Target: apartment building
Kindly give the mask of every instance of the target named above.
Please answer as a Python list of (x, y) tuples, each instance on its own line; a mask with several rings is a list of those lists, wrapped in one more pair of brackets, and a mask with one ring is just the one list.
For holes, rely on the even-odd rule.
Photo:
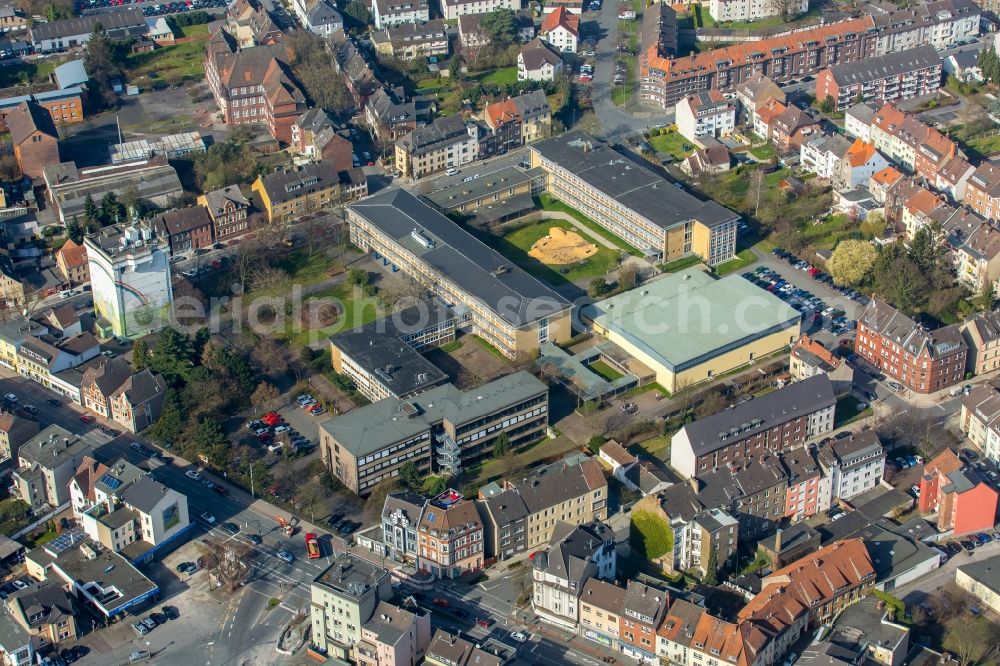
[(298, 17), (303, 27), (314, 33), (323, 37), (330, 37), (336, 32), (344, 29), (343, 17), (337, 9), (335, 3), (328, 0), (295, 0), (292, 4), (293, 9)]
[(0, 462), (10, 460), (17, 459), (17, 452), (20, 446), (34, 438), (39, 433), (40, 427), (38, 422), (15, 414), (11, 412), (0, 412)]
[(411, 96), (408, 101), (403, 88), (380, 87), (369, 96), (364, 106), (365, 121), (379, 139), (399, 140), (417, 128), (425, 126), (433, 119), (436, 106), (435, 98), (424, 96)]
[(921, 394), (933, 393), (962, 381), (965, 371), (967, 348), (958, 326), (950, 326), (928, 331), (876, 296), (858, 318), (855, 352), (867, 361), (899, 382), (908, 389)]
[(43, 165), (59, 163), (58, 132), (49, 111), (35, 101), (25, 101), (6, 111), (5, 118), (16, 160), (21, 173), (30, 178), (41, 177)]
[(210, 249), (214, 241), (212, 220), (204, 206), (189, 206), (184, 208), (174, 209), (153, 217), (151, 221), (157, 231), (159, 236), (166, 239), (171, 255), (196, 250), (205, 250)]
[(709, 89), (729, 91), (762, 72), (777, 83), (785, 83), (836, 65), (857, 62), (925, 45), (942, 50), (979, 35), (980, 9), (970, 0), (940, 0), (909, 9), (900, 9), (894, 6), (868, 5), (862, 16), (763, 38), (681, 58), (670, 59), (654, 34), (641, 43), (639, 68), (641, 98), (667, 109), (686, 95)]
[(839, 396), (848, 392), (852, 389), (854, 377), (854, 369), (841, 358), (835, 355), (823, 345), (820, 341), (812, 339), (808, 334), (803, 334), (793, 345), (789, 359), (789, 373), (794, 381), (804, 380), (817, 375), (824, 374), (830, 378), (835, 396)]
[(561, 522), (575, 525), (607, 520), (608, 483), (597, 459), (582, 457), (577, 460), (558, 461), (535, 471), (530, 477), (518, 480), (508, 480), (504, 488), (491, 484), (481, 489), (477, 505), (484, 523), (487, 556), (505, 559), (513, 555), (545, 546), (551, 540), (556, 526)]
[(387, 27), (381, 32), (374, 33), (371, 38), (377, 53), (407, 61), (436, 56), (447, 56), (449, 52), (449, 41), (443, 20), (436, 19), (421, 23), (404, 23)]
[(1000, 230), (992, 224), (984, 224), (976, 228), (961, 245), (956, 248), (954, 259), (958, 280), (974, 293), (980, 294), (993, 287), (1000, 275)]
[(412, 461), (423, 473), (444, 469), (456, 475), (463, 466), (490, 457), (496, 437), (504, 432), (514, 446), (533, 441), (543, 436), (548, 423), (548, 392), (546, 386), (528, 372), (517, 372), (464, 393), (451, 384), (435, 387), (405, 401), (387, 398), (320, 423), (320, 445), (323, 461), (329, 471), (357, 495), (366, 496), (381, 480), (397, 476), (399, 465)]
[(351, 241), (365, 252), (370, 252), (393, 271), (400, 270), (424, 286), (450, 307), (459, 306), (466, 309), (461, 326), (481, 336), (508, 358), (518, 358), (531, 353), (546, 341), (561, 342), (571, 337), (570, 322), (571, 304), (498, 253), (477, 240), (435, 209), (403, 189), (386, 189), (346, 208)]
[(482, 570), (484, 559), (483, 524), (473, 501), (465, 499), (457, 492), (449, 489), (440, 494), (425, 505), (417, 526), (418, 551), (417, 556), (417, 569), (437, 579), (457, 579), (463, 575)]
[(368, 54), (368, 50), (359, 48), (354, 38), (342, 31), (333, 35), (328, 41), (328, 47), (333, 58), (334, 71), (342, 77), (350, 92), (356, 108), (361, 109), (365, 107), (368, 98), (383, 85), (377, 72), (376, 65)]
[(46, 506), (56, 508), (68, 503), (70, 499), (69, 483), (84, 456), (91, 455), (94, 446), (58, 425), (51, 425), (18, 448), (16, 468), (13, 473), (13, 486), (22, 500), (36, 510)]
[(776, 652), (773, 646), (773, 635), (766, 629), (752, 622), (745, 621), (732, 623), (704, 612), (700, 616), (694, 630), (690, 643), (691, 664), (711, 663), (713, 662), (752, 665), (758, 666), (774, 662)]
[(657, 631), (661, 625), (669, 604), (669, 595), (666, 590), (652, 585), (658, 581), (630, 579), (627, 584), (619, 620), (619, 645), (622, 653), (639, 661), (652, 664), (659, 663), (656, 654)]
[(159, 418), (167, 389), (166, 383), (162, 376), (154, 373), (148, 368), (135, 373), (122, 357), (118, 357), (91, 365), (84, 370), (80, 384), (81, 403), (88, 409), (114, 421), (134, 433), (145, 429)]
[(474, 125), (467, 125), (460, 114), (435, 119), (425, 127), (418, 127), (397, 141), (395, 145), (395, 165), (406, 178), (420, 178), (429, 174), (465, 165), (477, 159), (479, 155), (478, 132)]
[(864, 430), (845, 438), (830, 440), (818, 448), (817, 459), (823, 470), (824, 476), (828, 477), (833, 499), (848, 500), (879, 485), (884, 473), (886, 454), (874, 430)]
[(962, 333), (968, 348), (966, 370), (978, 376), (1000, 368), (1000, 312), (994, 312), (978, 313), (961, 325)]
[(1000, 579), (997, 574), (1000, 569), (1000, 558), (993, 556), (993, 557), (956, 568), (955, 581), (958, 586), (978, 599), (995, 612), (1000, 612)]
[(527, 43), (520, 49), (517, 59), (517, 73), (518, 81), (553, 81), (563, 73), (563, 63), (559, 53), (537, 37)]
[(566, 53), (577, 53), (580, 34), (580, 16), (569, 12), (565, 7), (560, 6), (545, 15), (539, 29), (539, 37), (559, 52)]
[(716, 22), (750, 22), (777, 16), (784, 16), (791, 18), (807, 12), (809, 7), (809, 0), (796, 0), (790, 3), (785, 3), (774, 0), (710, 0), (708, 7), (708, 12)]
[(582, 592), (578, 601), (579, 607), (579, 632), (586, 639), (600, 644), (617, 652), (620, 635), (620, 615), (626, 590), (618, 585), (595, 578), (589, 578), (584, 582)]
[(937, 172), (933, 184), (936, 189), (949, 195), (953, 201), (965, 201), (968, 181), (976, 169), (965, 158), (959, 155), (955, 155), (946, 161)]
[(942, 61), (936, 50), (930, 46), (921, 46), (916, 48), (855, 62), (842, 64), (820, 71), (816, 78), (816, 95), (818, 100), (832, 99), (837, 110), (842, 112), (859, 102), (878, 107), (917, 96), (935, 94), (942, 84)]
[(831, 478), (825, 475), (820, 465), (814, 458), (810, 449), (804, 447), (783, 453), (780, 457), (788, 480), (785, 495), (785, 515), (794, 523), (829, 509), (831, 504)]
[(65, 280), (74, 286), (85, 284), (90, 282), (85, 245), (75, 243), (72, 239), (68, 239), (55, 254), (56, 264)]
[(831, 135), (821, 135), (802, 143), (800, 147), (800, 167), (808, 172), (815, 173), (818, 177), (831, 180), (838, 174), (845, 156), (852, 146), (851, 142), (839, 133)]
[(581, 131), (574, 130), (529, 146), (531, 166), (543, 169), (548, 177), (548, 192), (568, 205), (582, 212), (606, 229), (652, 258), (668, 262), (685, 255), (697, 255), (713, 266), (735, 256), (738, 215), (711, 201), (702, 201), (673, 185), (643, 165), (632, 161), (603, 143)]
[(380, 601), (370, 620), (362, 625), (360, 641), (355, 647), (354, 656), (357, 666), (402, 666), (420, 663), (431, 641), (431, 631), (430, 612), (422, 608), (412, 599), (407, 599), (399, 607), (385, 601)]
[(675, 112), (677, 131), (690, 142), (705, 137), (719, 138), (729, 136), (734, 130), (736, 118), (736, 106), (718, 91), (712, 90), (700, 92), (686, 97), (676, 103)]
[(571, 628), (577, 627), (580, 615), (579, 603), (587, 581), (594, 578), (612, 582), (616, 575), (616, 554), (613, 530), (599, 520), (589, 523), (576, 525), (559, 521), (554, 527), (552, 536), (546, 549), (535, 553), (531, 561), (532, 573), (532, 606), (534, 611), (548, 622)]
[(240, 236), (249, 231), (249, 202), (242, 193), (238, 185), (231, 185), (224, 188), (214, 190), (198, 196), (197, 203), (206, 209), (212, 222), (214, 236), (217, 242), (224, 242)]
[(52, 581), (34, 582), (6, 597), (5, 603), (10, 615), (19, 626), (31, 635), (36, 648), (45, 649), (51, 646), (55, 650), (61, 642), (77, 640), (78, 632), (75, 613), (71, 597), (61, 586)]
[(429, 4), (427, 0), (373, 0), (370, 7), (375, 28), (382, 29), (391, 26), (400, 25), (406, 23), (421, 23), (430, 20)]
[[(892, 162), (911, 170), (931, 183), (936, 183), (940, 172), (957, 156), (957, 144), (935, 129), (887, 104), (879, 109), (871, 119), (870, 131), (871, 143)], [(960, 166), (952, 164), (950, 173), (945, 177), (943, 190), (956, 190), (962, 187), (959, 183), (968, 177)]]
[(925, 466), (919, 485), (918, 507), (922, 514), (937, 513), (936, 525), (940, 531), (952, 531), (955, 536), (992, 529), (996, 522), (998, 494), (982, 473), (976, 468), (967, 466), (951, 449), (945, 449)]
[(455, 340), (458, 317), (446, 308), (433, 301), (424, 301), (410, 307), (329, 338), (333, 369), (353, 380), (356, 389), (372, 402), (388, 398), (402, 400), (449, 381), (447, 375), (426, 359), (421, 352), (436, 348)]
[(488, 104), (483, 110), (482, 119), (496, 137), (496, 152), (501, 153), (547, 136), (551, 130), (551, 110), (543, 91), (526, 92), (514, 97)]
[(265, 175), (259, 175), (250, 188), (259, 195), (269, 221), (274, 224), (284, 224), (304, 215), (331, 207), (339, 202), (341, 178), (331, 164), (320, 161), (285, 170), (281, 170)]
[(705, 612), (705, 608), (683, 599), (672, 599), (663, 621), (657, 632), (656, 651), (662, 662), (684, 666), (692, 663), (693, 655), (691, 648), (696, 629)]
[(382, 512), (382, 541), (390, 557), (399, 562), (415, 563), (418, 555), (417, 529), (428, 501), (421, 495), (408, 491), (399, 491), (387, 495)]
[(684, 425), (671, 439), (671, 467), (684, 477), (689, 478), (707, 473), (731, 463), (740, 464), (761, 456), (767, 451), (775, 453), (796, 448), (832, 429), (836, 399), (829, 376), (822, 374), (799, 381), (752, 401)]
[(109, 503), (113, 505), (120, 501), (120, 496), (133, 482), (147, 475), (145, 471), (128, 461), (124, 456), (111, 460), (106, 464), (99, 462), (91, 456), (84, 456), (69, 484), (70, 498), (74, 517), (79, 520), (85, 512), (97, 505)]
[(490, 638), (474, 643), (449, 633), (443, 629), (437, 629), (427, 650), (425, 664), (429, 666), (504, 666), (514, 660), (515, 650), (504, 643)]
[(966, 187), (966, 197), (963, 203), (977, 213), (990, 220), (1000, 220), (1000, 168), (985, 160), (973, 173), (968, 179)]
[(345, 552), (335, 554), (331, 564), (311, 582), (311, 600), (312, 642), (330, 656), (344, 660), (358, 660), (355, 650), (362, 642), (362, 628), (372, 621), (381, 602), (388, 601), (393, 595), (390, 582), (390, 573), (378, 564), (374, 564)]
[(290, 72), (291, 55), (286, 44), (280, 43), (241, 48), (233, 38), (220, 27), (206, 45), (205, 72), (210, 88), (227, 124), (265, 124), (273, 138), (284, 144), (291, 144), (291, 126), (306, 109), (306, 97)]
[(509, 9), (513, 11), (520, 9), (520, 3), (512, 0), (441, 0), (441, 14), (445, 20), (458, 20), (462, 16), (487, 14), (502, 9)]
[(834, 189), (840, 191), (849, 190), (865, 186), (874, 174), (889, 166), (889, 162), (877, 150), (873, 144), (856, 139), (846, 153), (834, 175), (833, 183)]

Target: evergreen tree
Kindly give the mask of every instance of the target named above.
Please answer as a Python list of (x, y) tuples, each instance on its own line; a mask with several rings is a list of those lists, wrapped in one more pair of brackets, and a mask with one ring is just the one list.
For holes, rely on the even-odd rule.
[(66, 230), (68, 238), (77, 244), (82, 243), (84, 232), (83, 226), (81, 225), (77, 216), (75, 216), (67, 223)]
[(97, 22), (85, 47), (84, 58), (85, 67), (91, 79), (96, 85), (105, 106), (110, 107), (117, 103), (117, 98), (112, 87), (112, 79), (122, 74), (121, 64), (117, 60), (113, 45), (101, 22)]
[(132, 363), (134, 372), (138, 372), (150, 366), (151, 359), (149, 347), (145, 341), (140, 339), (135, 342), (133, 348), (133, 359)]
[(104, 225), (127, 221), (127, 215), (124, 207), (119, 201), (117, 196), (113, 191), (109, 191), (103, 196), (100, 208), (100, 216)]
[(101, 212), (90, 194), (87, 194), (84, 201), (84, 211), (83, 209), (84, 221), (88, 224), (99, 224), (101, 221)]
[(706, 585), (715, 586), (719, 584), (718, 575), (718, 557), (716, 548), (711, 547), (706, 565), (706, 572), (703, 581)]
[(492, 454), (495, 459), (499, 459), (502, 458), (510, 452), (511, 448), (511, 444), (508, 436), (506, 432), (501, 432), (494, 441)]

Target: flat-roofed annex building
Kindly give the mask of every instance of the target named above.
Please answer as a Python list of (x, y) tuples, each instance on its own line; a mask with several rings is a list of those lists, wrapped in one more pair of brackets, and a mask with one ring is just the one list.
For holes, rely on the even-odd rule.
[(561, 296), (462, 229), (435, 209), (404, 190), (388, 189), (347, 207), (351, 241), (364, 251), (371, 253), (393, 271), (400, 270), (430, 290), (451, 308), (464, 310), (459, 324), (482, 337), (509, 358), (516, 359), (529, 355), (545, 342), (563, 342), (571, 336), (571, 304)]
[(645, 253), (663, 261), (670, 261), (688, 255), (696, 255), (713, 266), (735, 257), (739, 215), (712, 201), (702, 201), (582, 131), (571, 131), (561, 135), (534, 143), (529, 148), (531, 167), (540, 167), (548, 173), (547, 189), (550, 194), (583, 213), (618, 237)]
[(388, 398), (328, 420), (320, 425), (320, 446), (324, 463), (329, 471), (356, 494), (366, 496), (381, 480), (397, 476), (399, 466), (412, 461), (421, 473), (444, 469), (458, 475), (462, 466), (489, 457), (497, 436), (505, 432), (514, 446), (541, 438), (548, 424), (548, 387), (530, 373), (522, 371), (501, 378), (472, 390), (463, 392), (450, 383), (435, 387), (405, 402)]
[(799, 337), (801, 315), (776, 297), (736, 275), (718, 279), (694, 267), (653, 281), (622, 294), (585, 306), (581, 311), (581, 320), (592, 325), (594, 332), (616, 344), (655, 372), (657, 381), (670, 392), (702, 382), (786, 348)]

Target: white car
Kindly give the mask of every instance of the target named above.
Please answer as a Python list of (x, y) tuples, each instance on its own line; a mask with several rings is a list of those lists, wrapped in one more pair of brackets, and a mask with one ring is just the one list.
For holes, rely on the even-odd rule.
[(8, 401), (16, 403), (18, 399), (16, 395), (12, 393), (8, 393), (3, 396)]
[(299, 404), (303, 404), (310, 401), (313, 401), (313, 397), (308, 394), (301, 394), (295, 398)]
[(268, 451), (274, 453), (279, 451), (283, 448), (284, 444), (283, 442), (278, 442), (267, 447)]
[(287, 432), (291, 430), (289, 426), (285, 425), (280, 425), (276, 427), (275, 426), (274, 433), (277, 434)]
[(216, 521), (215, 517), (210, 513), (206, 511), (200, 514), (200, 518), (204, 521), (210, 525), (214, 525)]
[(269, 432), (269, 429), (266, 427), (260, 427), (254, 431), (257, 436), (259, 436)]
[(186, 476), (191, 479), (197, 481), (201, 479), (201, 474), (198, 472), (193, 470), (189, 470), (185, 472)]
[(529, 637), (526, 633), (520, 632), (514, 632), (510, 635), (513, 640), (519, 643), (523, 643), (527, 641)]

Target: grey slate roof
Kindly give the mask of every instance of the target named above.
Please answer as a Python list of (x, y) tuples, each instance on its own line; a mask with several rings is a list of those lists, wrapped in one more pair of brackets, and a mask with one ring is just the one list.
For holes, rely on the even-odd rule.
[[(495, 412), (502, 408), (547, 391), (547, 387), (531, 374), (524, 371), (505, 376), (465, 393), (450, 383), (433, 388), (406, 401), (384, 399), (330, 419), (320, 424), (327, 433), (356, 457), (361, 457), (380, 450), (387, 446), (427, 431), (444, 418), (456, 424), (472, 421)], [(402, 410), (404, 404), (416, 407), (418, 413), (411, 417), (405, 416)]]
[(623, 604), (623, 614), (645, 622), (651, 618), (650, 624), (657, 627), (667, 607), (668, 595), (666, 591), (657, 589), (646, 584), (635, 580), (629, 580), (627, 586), (626, 592)]
[(21, 446), (18, 451), (18, 457), (46, 469), (54, 469), (65, 460), (70, 459), (76, 455), (90, 450), (92, 445), (79, 437), (58, 425), (50, 425), (36, 436)]
[(912, 354), (921, 354), (926, 350), (933, 359), (949, 355), (962, 348), (966, 347), (963, 336), (956, 326), (948, 326), (932, 331), (928, 331), (881, 299), (874, 296), (858, 319), (858, 323), (904, 348)]
[(427, 501), (427, 499), (421, 495), (410, 491), (401, 491), (388, 494), (384, 504), (382, 514), (383, 519), (387, 518), (397, 510), (402, 512), (406, 517), (410, 524), (415, 527), (419, 523), (423, 509)]
[(831, 382), (827, 375), (821, 374), (792, 384), (764, 396), (685, 425), (683, 430), (687, 435), (695, 455), (700, 456), (725, 446), (728, 441), (720, 438), (720, 433), (728, 434), (735, 428), (740, 438), (744, 438), (804, 415), (810, 414), (835, 404), (835, 398)]
[(542, 473), (515, 486), (530, 513), (536, 513), (573, 498), (579, 497), (593, 489), (592, 480), (596, 479), (595, 472), (606, 485), (599, 463), (595, 459), (589, 458), (576, 465), (569, 465)]
[(461, 140), (467, 139), (469, 134), (461, 115), (457, 114), (434, 119), (430, 124), (413, 130), (398, 141), (397, 145), (413, 155), (419, 155), (436, 150)]
[(6, 604), (2, 604), (2, 608), (0, 608), (0, 646), (4, 651), (12, 654), (20, 649), (28, 647), (31, 641), (31, 637), (26, 630), (17, 623)]
[(831, 75), (839, 86), (848, 86), (877, 80), (919, 70), (941, 65), (941, 60), (936, 50), (928, 45), (872, 58), (867, 58), (854, 62), (834, 66), (830, 68)]
[(553, 48), (538, 38), (534, 38), (520, 49), (520, 58), (523, 62), (525, 70), (529, 72), (539, 70), (546, 64), (556, 67), (561, 63), (561, 58)]
[[(564, 298), (461, 228), (435, 209), (403, 189), (388, 189), (350, 205), (350, 209), (389, 236), (398, 244), (466, 290), (469, 294), (510, 324), (519, 327), (566, 310), (571, 306)], [(414, 229), (431, 242), (429, 247), (413, 238)]]
[(847, 438), (830, 440), (819, 449), (818, 456), (821, 463), (828, 467), (835, 464), (845, 467), (849, 467), (859, 462), (868, 456), (881, 453), (883, 448), (874, 430), (866, 430), (855, 434)]
[(614, 542), (614, 532), (606, 525), (598, 521), (584, 525), (574, 525), (561, 521), (555, 525), (547, 550), (536, 554), (532, 563), (533, 567), (559, 579), (579, 584), (597, 574), (597, 566), (590, 561), (595, 551), (606, 544)]
[(337, 185), (340, 181), (337, 171), (332, 165), (321, 160), (295, 169), (275, 172), (262, 177), (262, 184), (272, 204), (279, 204), (299, 198), (309, 193)]
[(147, 32), (147, 28), (144, 15), (140, 9), (134, 8), (123, 8), (119, 10), (104, 14), (72, 18), (37, 24), (30, 29), (31, 40), (36, 42), (41, 40), (90, 34), (99, 22), (112, 39), (120, 39), (125, 36), (133, 36)]
[[(73, 615), (73, 607), (70, 597), (61, 586), (51, 581), (44, 581), (31, 584), (26, 588), (13, 593), (8, 599), (8, 604), (12, 601), (20, 608), (25, 620), (35, 629), (47, 624), (54, 624), (65, 617)], [(37, 620), (31, 621), (32, 617), (41, 615)]]
[(150, 513), (163, 498), (173, 491), (169, 488), (146, 475), (136, 480), (126, 491), (122, 499), (124, 503), (143, 513)]
[(1000, 594), (1000, 554), (996, 556), (959, 567), (958, 570), (969, 576), (974, 580), (990, 589), (995, 594)]
[(673, 187), (668, 181), (645, 166), (635, 162), (582, 131), (574, 130), (558, 136), (533, 143), (530, 148), (618, 202), (666, 230), (694, 219), (709, 227), (739, 219), (739, 215), (710, 200), (702, 201), (690, 194)]

